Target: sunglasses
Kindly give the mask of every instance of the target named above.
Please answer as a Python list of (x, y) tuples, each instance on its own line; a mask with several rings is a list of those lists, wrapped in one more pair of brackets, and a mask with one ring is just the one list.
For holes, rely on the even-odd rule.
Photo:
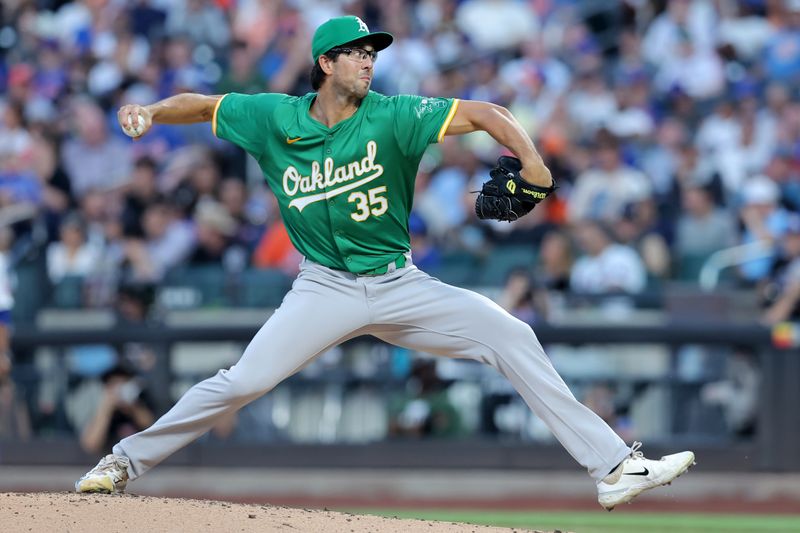
[(337, 47), (332, 49), (329, 51), (344, 55), (349, 58), (361, 62), (365, 61), (368, 57), (371, 58), (372, 62), (375, 62), (378, 56), (378, 52), (373, 50), (367, 50), (363, 48), (355, 47)]

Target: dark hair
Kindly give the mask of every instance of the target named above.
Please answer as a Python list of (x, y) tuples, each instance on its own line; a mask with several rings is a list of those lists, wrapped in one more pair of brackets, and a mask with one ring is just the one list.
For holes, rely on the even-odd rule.
[(157, 162), (150, 156), (146, 155), (139, 158), (134, 164), (135, 168), (145, 168), (149, 169), (154, 172), (156, 171), (158, 167)]
[[(310, 82), (313, 90), (316, 91), (321, 87), (327, 76), (327, 75), (322, 69), (319, 64), (319, 60), (317, 60), (312, 68), (310, 75)], [(341, 52), (335, 49), (333, 49), (321, 55), (327, 56), (330, 60), (335, 62), (338, 56)]]

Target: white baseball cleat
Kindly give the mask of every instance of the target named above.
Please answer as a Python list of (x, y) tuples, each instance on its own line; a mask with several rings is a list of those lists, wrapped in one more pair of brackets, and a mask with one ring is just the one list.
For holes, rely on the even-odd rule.
[(614, 471), (597, 483), (598, 493), (598, 501), (606, 510), (611, 511), (616, 506), (622, 503), (627, 503), (644, 491), (660, 486), (669, 484), (695, 464), (695, 456), (693, 452), (687, 451), (665, 456), (658, 460), (652, 460), (645, 458), (640, 450), (641, 442), (634, 442), (631, 448), (631, 454)]
[(130, 465), (130, 461), (127, 457), (119, 455), (109, 454), (102, 458), (95, 467), (75, 482), (75, 490), (79, 493), (103, 493), (124, 492), (129, 477), (127, 469)]

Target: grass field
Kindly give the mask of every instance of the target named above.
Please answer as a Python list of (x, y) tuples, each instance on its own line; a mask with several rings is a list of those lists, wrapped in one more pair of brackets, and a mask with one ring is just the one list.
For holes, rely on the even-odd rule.
[(452, 510), (418, 510), (358, 509), (349, 512), (395, 517), (459, 522), (550, 531), (557, 530), (579, 533), (718, 533), (768, 532), (795, 533), (800, 532), (800, 516), (772, 515), (668, 513), (616, 513), (576, 511), (554, 512), (486, 511)]

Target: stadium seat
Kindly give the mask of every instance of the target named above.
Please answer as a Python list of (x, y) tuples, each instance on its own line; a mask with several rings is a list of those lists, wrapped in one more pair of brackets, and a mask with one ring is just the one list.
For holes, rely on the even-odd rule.
[(53, 291), (51, 295), (51, 304), (55, 307), (63, 309), (76, 309), (81, 307), (83, 303), (83, 294), (84, 278), (81, 276), (66, 276), (57, 283), (53, 284)]
[(426, 269), (426, 272), (446, 283), (458, 286), (465, 286), (471, 284), (474, 280), (478, 264), (475, 256), (468, 252), (463, 251), (459, 251), (443, 255), (441, 263), (437, 266)]
[(700, 271), (711, 254), (683, 254), (677, 258), (677, 267), (675, 271), (677, 279), (683, 281), (689, 281), (698, 282)]
[[(698, 283), (701, 270), (712, 254), (686, 254), (677, 258), (676, 278), (681, 281), (689, 281), (694, 283)], [(737, 269), (733, 267), (722, 269), (719, 278), (720, 283), (733, 284), (737, 281)]]
[(33, 321), (37, 313), (46, 301), (49, 282), (44, 271), (44, 266), (34, 262), (26, 262), (16, 265), (14, 271), (16, 280), (13, 285), (14, 299), (14, 304), (12, 315), (14, 321), (19, 323)]
[(163, 286), (168, 287), (189, 287), (197, 291), (200, 295), (201, 306), (208, 307), (228, 305), (230, 300), (227, 284), (227, 277), (225, 272), (220, 266), (190, 266), (170, 271), (165, 278)]
[(278, 307), (291, 286), (291, 280), (283, 271), (276, 269), (249, 269), (242, 273), (237, 305), (244, 307)]
[(476, 284), (482, 286), (503, 286), (508, 275), (511, 271), (517, 268), (532, 269), (537, 259), (537, 254), (535, 248), (531, 245), (515, 245), (511, 246), (499, 246), (495, 247), (482, 263)]

